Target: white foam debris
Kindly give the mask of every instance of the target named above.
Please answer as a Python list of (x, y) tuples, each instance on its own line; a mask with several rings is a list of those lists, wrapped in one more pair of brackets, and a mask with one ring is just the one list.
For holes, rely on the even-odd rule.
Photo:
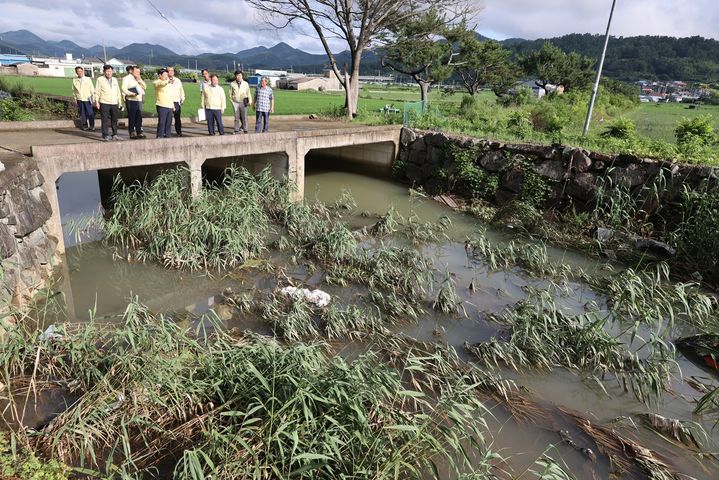
[(331, 300), (331, 296), (327, 293), (321, 290), (317, 289), (311, 291), (305, 288), (299, 288), (292, 286), (288, 286), (281, 289), (280, 293), (297, 301), (300, 300), (304, 300), (313, 305), (322, 308), (328, 306)]

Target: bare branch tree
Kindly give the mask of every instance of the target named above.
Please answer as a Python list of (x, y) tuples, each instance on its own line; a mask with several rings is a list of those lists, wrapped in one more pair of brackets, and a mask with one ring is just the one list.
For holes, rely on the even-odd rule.
[[(247, 0), (247, 2), (262, 13), (264, 21), (275, 28), (284, 28), (288, 26), (309, 27), (314, 31), (321, 43), (328, 57), (330, 68), (339, 80), (346, 93), (346, 110), (349, 117), (356, 115), (359, 92), (359, 81), (360, 67), (363, 53), (380, 44), (382, 37), (392, 26), (426, 12), (434, 3), (430, 0)], [(349, 56), (349, 65), (339, 65), (337, 58), (330, 45), (330, 40), (337, 40), (346, 45)], [(452, 6), (447, 9), (449, 14), (460, 7)], [(461, 10), (468, 10), (464, 6)]]

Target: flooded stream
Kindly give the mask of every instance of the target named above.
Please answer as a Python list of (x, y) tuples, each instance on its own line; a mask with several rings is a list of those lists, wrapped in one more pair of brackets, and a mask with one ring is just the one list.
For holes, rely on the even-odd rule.
[[(706, 459), (700, 460), (685, 449), (675, 446), (641, 425), (636, 415), (651, 412), (675, 419), (700, 422), (710, 433), (714, 424), (693, 416), (694, 401), (702, 396), (684, 381), (688, 377), (711, 378), (709, 374), (693, 364), (677, 352), (679, 370), (675, 372), (672, 388), (656, 406), (648, 407), (620, 389), (616, 383), (605, 382), (606, 392), (574, 373), (559, 368), (550, 373), (502, 371), (502, 376), (516, 381), (522, 393), (554, 414), (536, 423), (518, 423), (502, 407), (493, 408), (494, 418), (490, 421), (494, 436), (492, 448), (508, 460), (507, 466), (517, 477), (545, 453), (564, 462), (577, 479), (609, 478), (610, 465), (600, 457), (595, 463), (575, 448), (562, 442), (558, 430), (569, 430), (579, 440), (582, 436), (557, 413), (556, 407), (577, 412), (603, 425), (634, 421), (638, 428), (631, 430), (641, 445), (659, 453), (682, 474), (699, 479), (719, 479), (719, 464)], [(487, 316), (500, 313), (525, 298), (530, 288), (545, 289), (548, 281), (530, 276), (518, 269), (497, 272), (468, 257), (464, 241), (485, 227), (474, 217), (456, 213), (432, 199), (409, 195), (406, 186), (353, 173), (308, 171), (305, 182), (306, 198), (330, 204), (348, 190), (358, 205), (345, 219), (355, 229), (372, 224), (391, 207), (406, 218), (414, 214), (419, 220), (434, 222), (446, 215), (452, 222), (445, 242), (420, 247), (423, 253), (433, 260), (439, 283), (446, 272), (450, 272), (467, 316), (442, 314), (430, 309), (417, 323), (392, 327), (395, 331), (426, 342), (445, 342), (454, 347), (464, 360), (472, 362), (462, 345), (489, 340), (501, 327)], [(68, 249), (57, 288), (63, 295), (68, 322), (86, 322), (90, 314), (100, 321), (111, 321), (127, 304), (129, 298), (135, 295), (153, 311), (168, 312), (179, 322), (187, 322), (211, 309), (216, 309), (225, 326), (268, 333), (262, 323), (250, 316), (241, 318), (222, 309), (222, 292), (227, 289), (252, 296), (276, 288), (275, 276), (255, 269), (239, 270), (230, 275), (209, 277), (204, 274), (172, 271), (151, 263), (141, 264), (113, 258), (112, 251), (98, 243), (85, 243)], [(96, 211), (100, 203), (99, 192), (77, 178), (61, 182), (59, 192), (64, 221)], [(571, 283), (555, 301), (569, 312), (582, 313), (588, 303), (602, 307), (605, 299), (583, 283)], [(588, 272), (598, 271), (602, 264), (580, 253), (550, 248), (549, 255), (553, 259)], [(318, 273), (294, 266), (283, 255), (271, 252), (267, 256), (271, 262), (287, 266), (287, 275), (305, 285), (317, 286), (322, 278)], [(335, 296), (351, 301), (354, 292), (335, 286), (322, 285), (322, 289)], [(508, 234), (488, 229), (486, 236), (494, 243), (500, 244), (509, 240)], [(38, 411), (37, 418), (44, 418), (47, 412)], [(49, 408), (44, 401), (40, 410)]]

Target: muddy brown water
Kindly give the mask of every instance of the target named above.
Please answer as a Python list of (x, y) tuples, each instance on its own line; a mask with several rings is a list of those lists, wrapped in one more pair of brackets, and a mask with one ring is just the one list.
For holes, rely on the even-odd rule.
[[(656, 406), (647, 407), (610, 382), (604, 382), (606, 392), (572, 372), (557, 368), (551, 373), (501, 371), (502, 376), (516, 381), (526, 396), (553, 413), (546, 419), (534, 423), (518, 423), (500, 406), (492, 407), (493, 417), (488, 420), (493, 434), (492, 448), (508, 460), (506, 465), (517, 477), (545, 453), (566, 464), (577, 479), (609, 478), (610, 465), (597, 451), (597, 462), (562, 442), (557, 430), (568, 429), (578, 445), (595, 448), (593, 444), (555, 410), (559, 407), (577, 412), (601, 425), (612, 425), (618, 418), (625, 423), (631, 418), (639, 428), (629, 430), (640, 444), (661, 454), (670, 465), (683, 474), (699, 479), (719, 479), (719, 466), (716, 462), (698, 459), (687, 450), (673, 445), (643, 426), (636, 415), (648, 412), (700, 423), (719, 441), (719, 432), (712, 432), (713, 422), (695, 417), (692, 412), (693, 402), (702, 395), (684, 381), (691, 376), (707, 379), (711, 376), (677, 352), (678, 365), (671, 389)], [(309, 171), (306, 178), (306, 199), (332, 203), (347, 189), (358, 204), (355, 213), (344, 219), (355, 228), (375, 222), (377, 216), (368, 218), (358, 213), (384, 214), (391, 205), (405, 217), (415, 213), (423, 221), (435, 221), (446, 215), (453, 221), (446, 242), (421, 247), (423, 252), (433, 259), (440, 281), (445, 271), (451, 272), (467, 313), (467, 317), (438, 314), (430, 309), (417, 323), (399, 326), (394, 329), (422, 341), (444, 342), (455, 347), (464, 360), (471, 362), (462, 347), (465, 342), (472, 343), (489, 339), (500, 327), (486, 319), (486, 315), (499, 312), (525, 298), (528, 287), (543, 288), (547, 283), (516, 270), (495, 272), (467, 257), (463, 241), (484, 226), (475, 218), (454, 212), (433, 200), (409, 195), (406, 187), (392, 182), (351, 173)], [(210, 278), (202, 274), (170, 271), (153, 264), (133, 264), (113, 258), (110, 250), (97, 243), (86, 243), (69, 249), (58, 286), (65, 299), (68, 322), (85, 322), (90, 311), (97, 318), (115, 321), (130, 297), (136, 295), (154, 311), (169, 312), (179, 322), (192, 322), (200, 315), (214, 308), (226, 326), (269, 333), (258, 319), (237, 317), (222, 304), (221, 293), (226, 287), (250, 296), (275, 288), (275, 276), (248, 269), (227, 276)], [(59, 191), (64, 220), (96, 211), (99, 198), (95, 190), (79, 188), (70, 181)], [(604, 299), (585, 285), (573, 282), (556, 302), (569, 311), (581, 313), (589, 301), (602, 307)], [(551, 258), (591, 272), (601, 268), (596, 260), (580, 253), (549, 248)], [(26, 410), (26, 424), (41, 424), (61, 408), (59, 399), (43, 398), (35, 410)], [(310, 274), (300, 266), (288, 269), (289, 276), (307, 285), (320, 286), (321, 272)], [(337, 287), (321, 286), (333, 296), (348, 299), (354, 293)], [(488, 229), (487, 236), (495, 243), (508, 241), (506, 234)], [(287, 261), (280, 254), (271, 254), (273, 261), (280, 263)], [(476, 287), (475, 292), (468, 289), (472, 281)]]

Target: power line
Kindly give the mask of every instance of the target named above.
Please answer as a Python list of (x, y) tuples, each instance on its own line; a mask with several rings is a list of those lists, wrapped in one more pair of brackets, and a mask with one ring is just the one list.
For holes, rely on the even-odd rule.
[(197, 46), (183, 34), (183, 32), (172, 23), (166, 16), (151, 0), (146, 0), (154, 10), (180, 35), (190, 47), (194, 50), (195, 54), (199, 54), (199, 50)]

